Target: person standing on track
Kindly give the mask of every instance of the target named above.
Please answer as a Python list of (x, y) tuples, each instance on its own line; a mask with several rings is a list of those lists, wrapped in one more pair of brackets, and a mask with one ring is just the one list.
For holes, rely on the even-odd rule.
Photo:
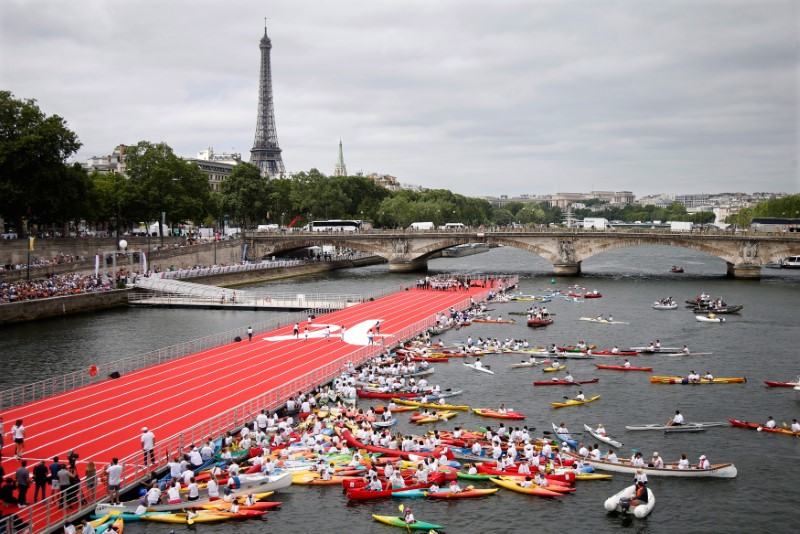
[(21, 460), (21, 464), (15, 473), (18, 492), (18, 504), (21, 506), (27, 506), (27, 493), (30, 483), (31, 475), (27, 468), (27, 464), (26, 460)]
[(344, 325), (342, 325), (340, 331), (340, 338), (342, 342), (343, 340), (344, 342), (345, 338), (346, 329)]
[(299, 323), (295, 323), (294, 327), (293, 328), (293, 337), (298, 338), (299, 338)]
[(247, 329), (247, 334), (250, 342), (252, 342), (253, 333), (253, 329), (252, 326), (248, 326)]
[(35, 486), (33, 502), (37, 502), (40, 491), (41, 493), (41, 500), (43, 500), (47, 497), (46, 492), (46, 487), (49, 475), (49, 471), (46, 465), (45, 460), (41, 460), (33, 469), (33, 479)]
[(113, 457), (110, 465), (106, 467), (106, 480), (109, 499), (110, 504), (120, 504), (119, 495), (123, 470), (122, 466), (118, 464), (118, 458)]
[(155, 442), (155, 436), (153, 432), (148, 429), (148, 427), (143, 427), (142, 430), (141, 441), (143, 453), (144, 466), (148, 466), (148, 456), (149, 458), (149, 463), (155, 465), (155, 458), (154, 454)]
[(24, 446), (25, 430), (22, 419), (18, 419), (13, 427), (12, 425), (11, 433), (15, 443), (15, 458), (21, 459), (24, 452)]

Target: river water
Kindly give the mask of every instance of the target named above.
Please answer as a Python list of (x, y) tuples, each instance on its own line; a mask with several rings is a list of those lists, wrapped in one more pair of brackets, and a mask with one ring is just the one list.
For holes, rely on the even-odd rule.
[[(648, 373), (623, 373), (596, 370), (590, 361), (566, 361), (575, 379), (599, 377), (601, 382), (584, 386), (585, 395), (603, 394), (598, 403), (555, 410), (548, 403), (575, 393), (572, 388), (531, 386), (532, 381), (551, 377), (534, 368), (511, 369), (509, 364), (525, 358), (519, 355), (494, 355), (483, 358), (496, 374), (475, 373), (457, 361), (437, 365), (433, 381), (443, 388), (465, 389), (457, 403), (480, 407), (496, 407), (501, 403), (527, 414), (526, 425), (542, 431), (561, 421), (576, 434), (584, 425), (601, 423), (624, 444), (619, 456), (628, 456), (635, 447), (648, 458), (654, 450), (670, 462), (684, 452), (694, 464), (702, 453), (713, 463), (735, 463), (739, 473), (736, 479), (653, 479), (649, 482), (658, 504), (646, 520), (631, 520), (605, 514), (603, 500), (631, 483), (626, 475), (615, 475), (611, 481), (580, 482), (577, 493), (553, 501), (505, 491), (482, 499), (456, 502), (408, 501), (418, 519), (445, 525), (448, 532), (615, 532), (621, 529), (633, 532), (794, 532), (800, 518), (797, 487), (800, 438), (725, 427), (712, 428), (700, 433), (627, 432), (624, 425), (665, 422), (677, 408), (691, 421), (724, 421), (731, 418), (764, 422), (770, 414), (780, 424), (800, 417), (800, 394), (789, 388), (766, 388), (762, 380), (791, 381), (800, 373), (797, 354), (800, 271), (764, 269), (761, 281), (728, 280), (724, 261), (693, 251), (670, 247), (640, 247), (604, 253), (584, 262), (581, 277), (551, 279), (549, 262), (517, 249), (501, 248), (468, 257), (431, 260), (430, 272), (519, 274), (522, 293), (536, 293), (573, 284), (600, 291), (603, 298), (577, 303), (556, 300), (547, 305), (556, 315), (554, 324), (544, 329), (528, 329), (522, 320), (513, 325), (477, 324), (441, 337), (448, 344), (471, 337), (526, 338), (534, 345), (572, 344), (582, 339), (601, 347), (645, 345), (658, 338), (664, 346), (684, 346), (710, 355), (687, 357), (649, 356), (631, 358), (633, 365), (653, 366), (657, 375), (685, 375), (690, 371), (710, 371), (716, 376), (747, 376), (748, 383), (697, 387), (649, 384)], [(0, 389), (25, 384), (41, 378), (227, 330), (240, 329), (279, 313), (182, 310), (118, 309), (1, 328), (4, 372), (0, 378)], [(278, 496), (285, 506), (262, 519), (196, 527), (207, 533), (325, 532), (340, 531), (375, 533), (400, 531), (374, 522), (370, 514), (396, 515), (399, 500), (349, 504), (339, 488), (295, 486)], [(416, 275), (388, 273), (385, 264), (251, 286), (269, 291), (363, 293), (412, 284)], [(673, 296), (679, 303), (704, 291), (745, 308), (722, 324), (700, 323), (682, 306), (673, 311), (654, 311), (650, 305), (658, 298)], [(185, 532), (187, 527), (130, 523), (125, 530), (131, 534)], [(439, 428), (470, 427), (498, 423), (462, 413)], [(577, 318), (603, 313), (630, 325), (586, 323)], [(530, 302), (496, 305), (492, 315), (524, 310)], [(399, 430), (418, 433), (401, 413)], [(672, 264), (684, 265), (685, 275), (667, 272)], [(576, 436), (591, 441), (589, 434)]]

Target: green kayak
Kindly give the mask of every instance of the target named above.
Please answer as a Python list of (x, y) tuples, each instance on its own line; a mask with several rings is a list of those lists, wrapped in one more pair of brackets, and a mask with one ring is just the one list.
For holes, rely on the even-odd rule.
[(472, 475), (467, 473), (459, 472), (457, 474), (457, 478), (471, 480), (488, 480), (494, 477), (495, 475), (476, 474)]
[(444, 529), (444, 527), (440, 525), (419, 521), (415, 521), (414, 523), (406, 524), (402, 517), (394, 516), (386, 516), (373, 514), (372, 517), (376, 520), (383, 523), (394, 526), (414, 530), (421, 530)]

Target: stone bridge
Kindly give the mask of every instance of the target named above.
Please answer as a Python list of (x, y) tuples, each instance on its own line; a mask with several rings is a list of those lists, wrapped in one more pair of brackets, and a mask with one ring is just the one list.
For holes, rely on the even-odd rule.
[(627, 230), (602, 231), (575, 229), (526, 231), (406, 231), (378, 230), (360, 233), (296, 232), (285, 233), (247, 232), (243, 241), (248, 244), (248, 257), (258, 259), (316, 245), (334, 245), (379, 255), (388, 261), (390, 271), (402, 272), (426, 270), (428, 258), (441, 250), (466, 243), (488, 243), (518, 248), (541, 256), (552, 263), (555, 275), (578, 275), (581, 271), (581, 262), (597, 254), (618, 248), (646, 245), (658, 245), (688, 248), (709, 254), (727, 261), (729, 275), (738, 278), (759, 278), (761, 266), (776, 262), (790, 255), (800, 255), (800, 235), (794, 234), (779, 235), (762, 233), (710, 233)]

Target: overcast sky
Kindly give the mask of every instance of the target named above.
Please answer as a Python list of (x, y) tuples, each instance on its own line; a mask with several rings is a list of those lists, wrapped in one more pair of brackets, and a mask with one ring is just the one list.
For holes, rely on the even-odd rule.
[(256, 124), (260, 54), (258, 45), (268, 16), (277, 132), (287, 171), (294, 172), (315, 168), (332, 175), (340, 137), (348, 170), (391, 174), (403, 182), (474, 196), (629, 190), (636, 194), (741, 191), (798, 191), (798, 54), (799, 2), (795, 0), (580, 1), (354, 0), (324, 1), (112, 0), (1, 0), (0, 87), (20, 98), (35, 98), (46, 113), (63, 116), (84, 144), (76, 159), (109, 154), (118, 143), (166, 142), (181, 156), (193, 156), (205, 147), (243, 153), (248, 161)]

